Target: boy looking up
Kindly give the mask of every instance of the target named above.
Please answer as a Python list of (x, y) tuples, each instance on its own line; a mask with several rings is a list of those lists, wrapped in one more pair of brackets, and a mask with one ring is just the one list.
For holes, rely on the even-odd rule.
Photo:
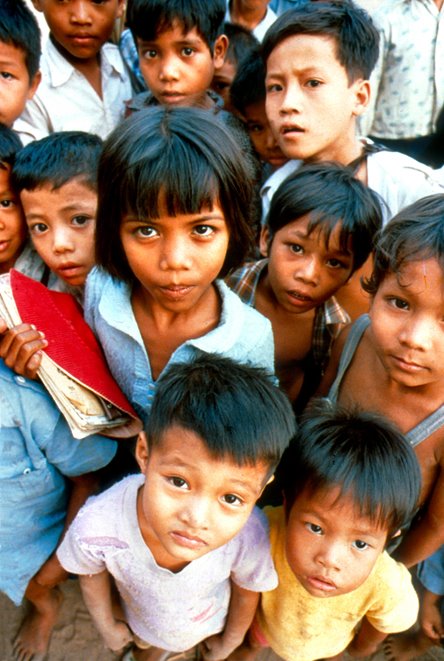
[[(378, 57), (378, 33), (367, 13), (351, 1), (345, 2), (312, 2), (287, 12), (278, 18), (268, 31), (263, 43), (263, 55), (266, 62), (266, 111), (273, 131), (284, 155), (296, 161), (283, 167), (296, 169), (301, 161), (316, 161), (333, 160), (345, 165), (352, 164), (356, 170), (356, 176), (379, 194), (385, 203), (384, 219), (388, 220), (402, 208), (421, 197), (443, 191), (433, 176), (431, 169), (400, 153), (378, 150), (373, 144), (366, 144), (356, 136), (356, 121), (368, 105), (371, 91), (369, 77)], [(265, 207), (281, 179), (277, 171), (275, 181), (268, 180)]]
[(211, 108), (216, 104), (215, 97), (208, 92), (215, 72), (223, 66), (228, 41), (223, 32), (226, 5), (224, 0), (190, 0), (186, 3), (176, 0), (133, 0), (128, 8), (127, 23), (133, 34), (138, 49), (140, 70), (150, 92), (140, 94), (132, 101), (129, 110), (135, 110), (146, 105), (157, 104), (192, 106)]
[(252, 263), (248, 263), (227, 277), (227, 282), (245, 303), (252, 305), (271, 321), (275, 343), (275, 368), (281, 385), (299, 410), (313, 391), (327, 361), (332, 343), (341, 328), (350, 319), (333, 296), (365, 262), (372, 249), (374, 235), (381, 225), (381, 209), (376, 195), (354, 177), (347, 168), (331, 163), (313, 163), (305, 165), (283, 182), (273, 198), (266, 227), (261, 236), (261, 251), (268, 258)]
[[(174, 365), (161, 377), (146, 428), (137, 440), (136, 457), (143, 475), (131, 475), (88, 503), (70, 529), (58, 556), (65, 569), (79, 574), (85, 602), (107, 646), (116, 651), (133, 640), (132, 654), (124, 657), (144, 661), (159, 659), (162, 650), (181, 652), (201, 643), (204, 658), (210, 660), (224, 659), (241, 643), (254, 615), (260, 592), (273, 589), (277, 583), (269, 552), (268, 536), (263, 514), (254, 506), (295, 431), (295, 423), (288, 400), (272, 383), (267, 372), (215, 355), (205, 355), (191, 362)], [(110, 599), (110, 575), (115, 579), (124, 616), (117, 618)]]
[(91, 0), (67, 0), (63, 3), (56, 0), (34, 0), (35, 7), (43, 13), (50, 30), (50, 37), (47, 42), (42, 59), (42, 83), (37, 95), (27, 105), (20, 119), (16, 122), (15, 127), (26, 141), (42, 138), (52, 132), (70, 130), (80, 130), (106, 137), (124, 115), (124, 102), (132, 96), (129, 77), (117, 47), (108, 42), (116, 19), (122, 15), (125, 0), (109, 0), (102, 2)]
[(282, 462), (285, 505), (267, 509), (273, 558), (279, 578), (279, 585), (275, 590), (262, 594), (260, 605), (249, 633), (250, 653), (244, 647), (242, 659), (250, 658), (263, 647), (270, 647), (285, 661), (310, 661), (327, 658), (338, 661), (346, 649), (351, 656), (360, 658), (372, 654), (387, 634), (408, 629), (416, 621), (418, 602), (408, 570), (383, 550), (414, 512), (420, 488), (420, 473), (414, 453), (400, 432), (379, 416), (319, 405), (319, 409), (311, 410), (303, 422), (301, 429)]
[(40, 82), (39, 62), (41, 50), (40, 43), (40, 32), (35, 18), (22, 0), (3, 0), (0, 4), (0, 122), (10, 127), (23, 111), (27, 100), (32, 98)]

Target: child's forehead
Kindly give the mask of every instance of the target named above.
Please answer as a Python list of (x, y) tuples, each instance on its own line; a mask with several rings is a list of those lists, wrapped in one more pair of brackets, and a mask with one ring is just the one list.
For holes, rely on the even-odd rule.
[(326, 33), (304, 32), (299, 32), (285, 36), (275, 44), (267, 59), (267, 74), (269, 70), (268, 66), (271, 58), (271, 65), (281, 60), (281, 54), (290, 51), (294, 53), (300, 49), (303, 56), (308, 47), (311, 55), (326, 59), (326, 63), (331, 65), (333, 63), (345, 69), (339, 58), (339, 45), (337, 35)]
[(309, 238), (314, 239), (319, 246), (331, 250), (350, 253), (352, 246), (351, 238), (348, 233), (344, 239), (344, 230), (342, 220), (322, 212), (317, 212), (313, 211), (297, 217), (282, 226), (278, 231), (287, 234), (293, 234), (301, 238)]
[(15, 44), (11, 41), (4, 41), (0, 40), (0, 64), (4, 65), (12, 63), (21, 67), (26, 67), (26, 59), (27, 55), (25, 51), (22, 47)]
[[(208, 45), (206, 40), (203, 35), (199, 30), (197, 25), (188, 25), (181, 18), (175, 17), (169, 18), (165, 17), (159, 24), (154, 34), (152, 40), (156, 41), (161, 38), (165, 37), (168, 32), (168, 38), (183, 41), (196, 41)], [(147, 39), (147, 41), (151, 41), (151, 39)]]

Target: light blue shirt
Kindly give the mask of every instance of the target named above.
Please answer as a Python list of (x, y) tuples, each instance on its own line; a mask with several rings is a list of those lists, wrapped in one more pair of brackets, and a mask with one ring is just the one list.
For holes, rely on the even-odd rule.
[(80, 441), (73, 438), (66, 422), (43, 386), (38, 382), (29, 380), (15, 374), (0, 359), (0, 590), (5, 593), (19, 606), (29, 581), (55, 549), (64, 526), (68, 498), (67, 485), (64, 476), (76, 476), (96, 470), (108, 464), (114, 456), (117, 446), (116, 442), (100, 436), (90, 436)]
[[(95, 267), (87, 279), (85, 299), (85, 319), (95, 333), (105, 353), (111, 372), (142, 420), (146, 419), (151, 407), (156, 384), (153, 378), (149, 359), (131, 305), (131, 287), (126, 283), (113, 278), (102, 270)], [(201, 337), (189, 339), (175, 350), (164, 370), (176, 363), (188, 362), (201, 353), (213, 353), (225, 356), (242, 363), (265, 368), (270, 374), (274, 374), (274, 348), (271, 324), (263, 315), (245, 304), (221, 281), (215, 281), (222, 303), (221, 319), (217, 327)]]
[(298, 8), (308, 3), (311, 0), (270, 0), (269, 7), (278, 15), (282, 14), (285, 10), (292, 9)]

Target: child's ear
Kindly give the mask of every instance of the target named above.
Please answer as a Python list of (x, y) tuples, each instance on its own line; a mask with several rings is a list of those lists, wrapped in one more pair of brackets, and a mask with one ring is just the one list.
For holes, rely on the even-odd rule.
[(215, 40), (213, 52), (213, 65), (215, 70), (220, 69), (224, 64), (227, 51), (228, 47), (228, 38), (226, 35), (222, 34)]
[(267, 225), (261, 227), (259, 242), (259, 248), (260, 252), (264, 257), (268, 256), (269, 249), (270, 235), (269, 229)]
[(148, 440), (146, 436), (145, 432), (141, 431), (138, 436), (135, 451), (135, 456), (140, 469), (142, 473), (145, 473), (148, 463), (149, 452), (148, 447)]
[(118, 4), (116, 14), (115, 19), (119, 19), (123, 16), (125, 9), (125, 0), (118, 0)]
[(359, 79), (353, 83), (355, 90), (355, 102), (353, 112), (353, 116), (360, 116), (365, 110), (370, 100), (370, 92), (371, 94), (370, 82), (367, 80)]
[(35, 75), (31, 82), (29, 87), (27, 96), (27, 100), (31, 100), (33, 97), (41, 81), (41, 73), (39, 70)]
[(274, 481), (275, 477), (273, 473), (265, 483), (261, 490), (260, 494), (259, 498), (260, 497), (267, 486)]

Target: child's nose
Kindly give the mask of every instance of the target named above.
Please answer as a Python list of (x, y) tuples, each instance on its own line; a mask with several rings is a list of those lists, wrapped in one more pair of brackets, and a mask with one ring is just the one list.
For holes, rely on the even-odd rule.
[(343, 563), (343, 552), (342, 545), (338, 543), (332, 542), (323, 544), (316, 556), (316, 563), (328, 570), (333, 570), (337, 571), (340, 570)]
[(399, 335), (400, 341), (402, 344), (412, 349), (420, 351), (427, 351), (431, 349), (433, 341), (433, 325), (430, 320), (426, 315), (411, 315), (406, 321)]
[(295, 112), (300, 112), (302, 107), (302, 93), (297, 83), (290, 83), (287, 87), (284, 95), (282, 100), (282, 104), (280, 110), (280, 114), (285, 114)]
[(160, 263), (160, 268), (163, 270), (168, 270), (177, 271), (190, 269), (192, 265), (192, 258), (188, 248), (185, 244), (185, 242), (179, 239), (171, 239), (173, 240), (166, 241), (161, 254)]
[(313, 285), (317, 285), (319, 282), (320, 270), (320, 266), (317, 259), (315, 255), (306, 255), (301, 258), (295, 270), (294, 277), (296, 280), (300, 280), (308, 284)]
[(159, 79), (162, 81), (177, 81), (179, 78), (179, 72), (176, 58), (173, 56), (163, 58), (160, 69), (159, 74)]
[(209, 528), (210, 510), (208, 499), (201, 497), (193, 497), (190, 495), (186, 500), (186, 502), (180, 514), (181, 521), (192, 530), (205, 530)]
[(76, 23), (87, 24), (91, 23), (90, 3), (85, 0), (78, 0), (73, 3), (71, 13), (71, 21)]
[(73, 251), (74, 247), (69, 232), (62, 230), (54, 231), (53, 248), (54, 253), (58, 254), (69, 251)]

